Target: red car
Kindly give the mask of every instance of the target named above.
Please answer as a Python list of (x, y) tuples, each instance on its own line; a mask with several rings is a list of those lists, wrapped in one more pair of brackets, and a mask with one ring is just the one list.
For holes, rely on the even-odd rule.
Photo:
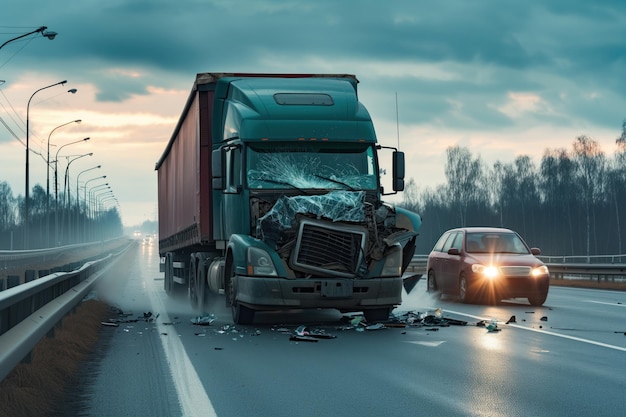
[(496, 302), (503, 299), (525, 297), (532, 306), (541, 306), (547, 298), (549, 287), (549, 271), (546, 265), (535, 256), (541, 254), (538, 248), (531, 249), (517, 233), (509, 229), (480, 227), (468, 227), (449, 230), (442, 235), (429, 255), (427, 265), (427, 292), (455, 295), (464, 303), (481, 301)]

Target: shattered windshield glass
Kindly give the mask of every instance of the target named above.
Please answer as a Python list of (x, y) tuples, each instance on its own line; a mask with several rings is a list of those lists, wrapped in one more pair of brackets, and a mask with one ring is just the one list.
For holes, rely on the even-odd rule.
[(357, 190), (375, 190), (377, 185), (375, 162), (372, 145), (355, 143), (343, 144), (314, 143), (300, 143), (296, 144), (257, 144), (247, 147), (247, 182), (250, 189), (312, 189)]

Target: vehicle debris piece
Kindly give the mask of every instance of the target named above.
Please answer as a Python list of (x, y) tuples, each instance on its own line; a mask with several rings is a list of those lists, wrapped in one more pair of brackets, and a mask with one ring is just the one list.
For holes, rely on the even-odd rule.
[(114, 322), (101, 322), (101, 325), (105, 326), (114, 327), (119, 327), (119, 324)]
[(203, 326), (210, 325), (214, 322), (216, 318), (214, 314), (206, 314), (201, 316), (197, 316), (191, 319), (191, 323), (195, 325), (201, 325)]
[(507, 324), (512, 323), (516, 323), (516, 316), (514, 315), (512, 315), (506, 323)]
[(295, 335), (291, 335), (289, 339), (291, 341), (300, 341), (313, 342), (317, 342), (320, 340), (319, 339), (309, 336), (303, 336)]
[(499, 329), (497, 323), (497, 318), (496, 320), (495, 318), (490, 321), (489, 325), (485, 326), (489, 333), (490, 332), (497, 332), (501, 331), (500, 327)]
[(379, 330), (384, 329), (386, 328), (384, 324), (382, 323), (377, 323), (375, 324), (366, 326), (365, 329), (368, 330)]
[(409, 294), (412, 293), (411, 292), (415, 287), (421, 278), (423, 274), (414, 274), (414, 275), (403, 278), (403, 286), (408, 295)]
[(539, 319), (542, 321), (546, 322), (548, 321), (548, 317), (547, 316), (543, 316)]
[[(296, 328), (294, 332), (296, 338), (304, 338), (303, 341), (311, 341), (307, 338), (322, 339), (333, 339), (337, 337), (327, 333), (322, 329), (316, 329), (308, 330), (305, 325), (301, 325)], [(292, 340), (292, 338), (289, 339)]]

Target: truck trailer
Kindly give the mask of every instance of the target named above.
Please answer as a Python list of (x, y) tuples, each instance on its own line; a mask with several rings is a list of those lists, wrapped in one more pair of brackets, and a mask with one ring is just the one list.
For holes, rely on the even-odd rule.
[[(418, 214), (383, 202), (383, 196), (403, 191), (405, 165), (403, 153), (394, 148), (379, 146), (370, 115), (358, 98), (356, 76), (348, 74), (288, 74), (200, 73), (196, 77), (182, 113), (164, 152), (156, 164), (158, 189), (159, 254), (164, 275), (164, 288), (168, 295), (187, 293), (193, 307), (202, 311), (213, 296), (223, 294), (235, 324), (251, 324), (257, 311), (330, 308), (346, 312), (362, 312), (368, 322), (387, 320), (391, 311), (402, 302), (403, 275), (413, 256), (421, 219)], [(392, 164), (391, 191), (385, 194), (378, 157), (384, 153)]]

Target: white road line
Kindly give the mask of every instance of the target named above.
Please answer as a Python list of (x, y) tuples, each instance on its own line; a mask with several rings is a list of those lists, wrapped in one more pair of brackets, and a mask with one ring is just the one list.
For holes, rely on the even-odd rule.
[[(173, 335), (161, 336), (162, 343), (176, 390), (178, 395), (183, 415), (186, 417), (216, 417), (217, 415), (205, 391), (196, 371), (189, 358), (179, 338)], [(159, 295), (153, 290), (148, 292), (149, 294), (152, 311), (160, 312), (159, 320), (157, 323), (158, 334), (171, 332), (172, 327), (160, 324), (166, 322), (170, 322), (164, 305)]]
[[(608, 348), (620, 351), (626, 352), (626, 348), (586, 339), (553, 332), (547, 330), (541, 329), (536, 329), (514, 324), (511, 323), (506, 325), (508, 327), (512, 327), (524, 330), (550, 335), (567, 339), (574, 340), (594, 345)], [(474, 318), (475, 319), (488, 321), (492, 318), (485, 318), (472, 315), (460, 312), (453, 311), (449, 310), (443, 310), (446, 312), (466, 317)]]
[(619, 304), (615, 302), (605, 302), (590, 300), (583, 300), (584, 302), (600, 304), (613, 306), (622, 307), (626, 307), (626, 304)]

